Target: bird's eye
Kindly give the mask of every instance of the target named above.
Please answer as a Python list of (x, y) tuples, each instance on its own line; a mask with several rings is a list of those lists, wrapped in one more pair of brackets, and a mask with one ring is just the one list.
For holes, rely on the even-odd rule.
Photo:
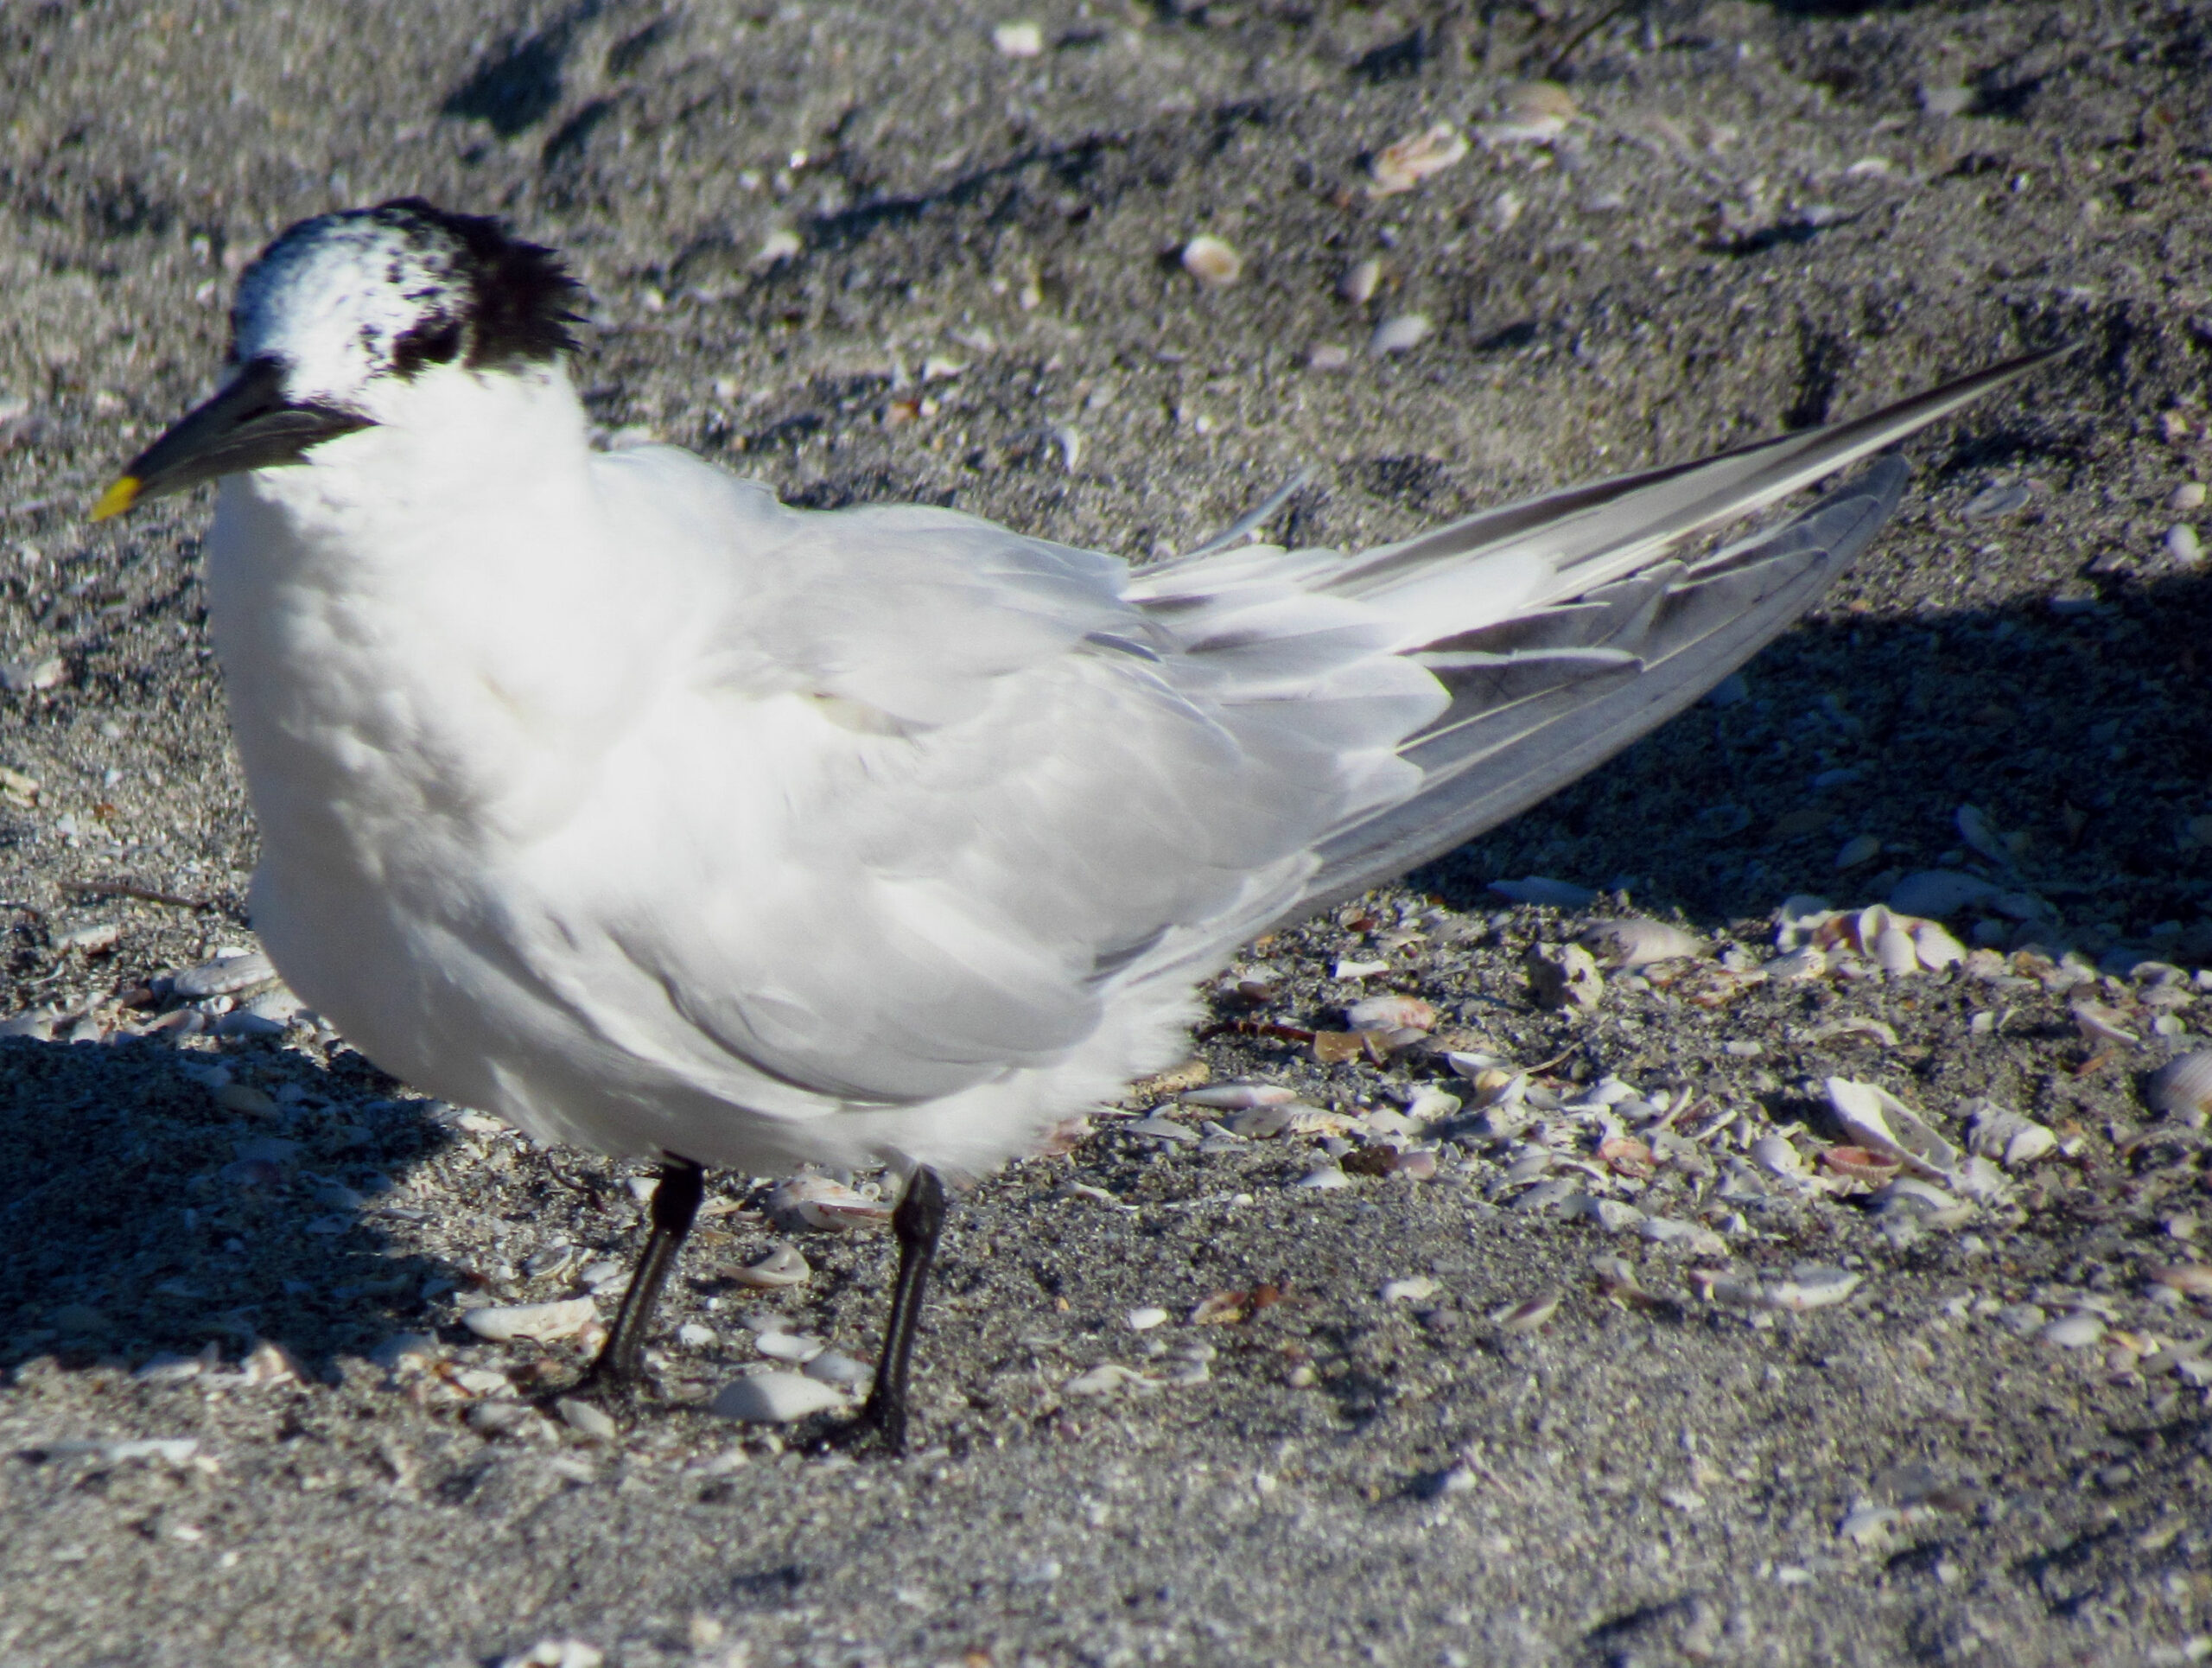
[(462, 327), (457, 320), (438, 320), (419, 324), (400, 336), (394, 344), (391, 358), (392, 369), (403, 378), (410, 378), (427, 365), (450, 362), (461, 353), (463, 339)]

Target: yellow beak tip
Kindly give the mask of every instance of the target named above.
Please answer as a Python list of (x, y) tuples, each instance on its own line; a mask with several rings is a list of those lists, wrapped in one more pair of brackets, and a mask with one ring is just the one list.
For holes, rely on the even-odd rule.
[(90, 519), (96, 524), (122, 513), (130, 509), (140, 493), (142, 483), (136, 476), (127, 475), (119, 478), (108, 487), (91, 510)]

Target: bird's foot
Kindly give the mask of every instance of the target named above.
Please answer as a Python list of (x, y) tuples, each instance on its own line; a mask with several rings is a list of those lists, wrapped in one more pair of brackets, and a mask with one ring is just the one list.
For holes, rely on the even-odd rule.
[(891, 1458), (902, 1457), (906, 1450), (907, 1419), (903, 1400), (880, 1403), (873, 1395), (855, 1417), (825, 1432), (817, 1444), (817, 1451), (854, 1455), (874, 1453)]
[(596, 1363), (570, 1385), (543, 1391), (534, 1401), (541, 1413), (588, 1436), (608, 1438), (637, 1424), (648, 1410), (648, 1385), (643, 1373), (622, 1374), (606, 1370), (603, 1363)]

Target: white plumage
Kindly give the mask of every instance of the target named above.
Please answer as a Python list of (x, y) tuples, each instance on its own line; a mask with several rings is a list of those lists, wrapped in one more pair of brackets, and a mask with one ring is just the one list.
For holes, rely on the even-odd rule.
[(1363, 556), (1249, 547), (1141, 570), (945, 511), (903, 506), (807, 513), (678, 449), (595, 452), (557, 353), (493, 352), (480, 324), (482, 277), (387, 208), (296, 228), (246, 281), (234, 357), (331, 429), (290, 464), (228, 474), (209, 542), (212, 622), (264, 842), (254, 922), (286, 978), (373, 1060), (425, 1091), (499, 1113), (542, 1137), (757, 1170), (874, 1158), (973, 1173), (1026, 1149), (1046, 1126), (1178, 1054), (1194, 982), (1265, 926), (1389, 877), (1526, 806), (1691, 701), (1794, 619), (1868, 539), (1902, 489), (1903, 466), (1886, 462), (1783, 530), (1688, 566), (1674, 554), (1695, 536), (1865, 455), (2018, 372), (2008, 366), (1863, 421), (1497, 511)]

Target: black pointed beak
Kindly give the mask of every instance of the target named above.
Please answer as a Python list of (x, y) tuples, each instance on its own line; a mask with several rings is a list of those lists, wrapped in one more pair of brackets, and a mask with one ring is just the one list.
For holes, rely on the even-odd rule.
[(372, 425), (370, 419), (327, 406), (288, 403), (283, 395), (283, 366), (273, 359), (257, 358), (248, 362), (219, 392), (183, 417), (130, 462), (93, 507), (90, 519), (97, 522), (124, 512), (138, 503), (232, 473), (303, 462), (306, 450), (316, 443)]

